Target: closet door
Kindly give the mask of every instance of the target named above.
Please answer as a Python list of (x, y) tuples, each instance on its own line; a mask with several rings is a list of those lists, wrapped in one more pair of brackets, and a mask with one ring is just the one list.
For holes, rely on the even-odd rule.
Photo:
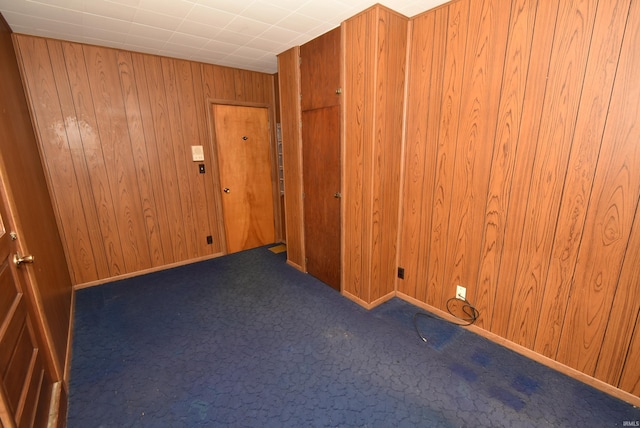
[(304, 207), (307, 266), (308, 273), (319, 279), (337, 290), (340, 290), (341, 256), (340, 247), (340, 132), (340, 106), (333, 106), (302, 112), (303, 163), (305, 166), (303, 179), (305, 192)]
[(305, 248), (307, 272), (337, 290), (341, 289), (341, 198), (340, 101), (340, 28), (337, 28), (301, 46), (300, 52), (303, 173)]

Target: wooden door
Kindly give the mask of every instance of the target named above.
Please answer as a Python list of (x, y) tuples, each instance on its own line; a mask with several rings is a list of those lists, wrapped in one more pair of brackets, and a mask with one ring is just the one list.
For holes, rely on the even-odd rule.
[(20, 275), (12, 258), (16, 253), (16, 246), (10, 235), (8, 215), (5, 205), (4, 185), (0, 185), (0, 257), (0, 427), (33, 426), (46, 426), (49, 418), (49, 409), (54, 383), (44, 364), (42, 352), (38, 344), (33, 323), (23, 291), (23, 286), (20, 282)]
[(304, 217), (307, 264), (308, 273), (340, 291), (341, 258), (340, 225), (340, 190), (341, 186), (340, 171), (340, 106), (329, 107), (302, 112), (302, 140), (304, 173), (303, 177), (304, 189)]
[(272, 166), (269, 133), (268, 108), (213, 104), (212, 108), (215, 134), (215, 140), (219, 172), (227, 253), (232, 253), (272, 243), (275, 241), (275, 231)]
[(341, 30), (337, 27), (300, 47), (302, 134), (305, 250), (307, 272), (337, 290), (341, 289), (341, 209), (340, 205), (341, 177), (340, 133), (340, 50)]

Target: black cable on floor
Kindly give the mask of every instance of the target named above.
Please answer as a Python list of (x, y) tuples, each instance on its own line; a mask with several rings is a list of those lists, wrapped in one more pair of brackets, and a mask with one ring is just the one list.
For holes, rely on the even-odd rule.
[[(478, 318), (480, 314), (478, 310), (468, 301), (465, 299), (461, 299), (457, 297), (454, 297), (446, 301), (447, 310), (452, 316), (464, 322), (460, 323), (452, 323), (461, 326), (468, 326), (474, 323)], [(414, 313), (413, 321), (416, 332), (422, 341), (426, 343), (428, 339), (422, 335), (417, 325), (417, 318), (421, 316), (437, 319), (443, 319), (428, 313)], [(463, 318), (459, 317), (452, 312), (450, 304), (456, 300), (463, 301), (462, 310), (467, 317)]]

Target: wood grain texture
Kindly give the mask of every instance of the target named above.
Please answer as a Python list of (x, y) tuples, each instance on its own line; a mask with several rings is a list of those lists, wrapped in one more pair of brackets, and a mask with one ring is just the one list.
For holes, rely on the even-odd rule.
[(124, 263), (119, 268), (121, 273), (145, 269), (151, 266), (140, 197), (127, 124), (127, 120), (122, 93), (119, 89), (120, 83), (117, 66), (117, 51), (89, 46), (83, 48), (90, 92), (83, 95), (92, 97), (97, 126), (93, 131), (98, 133), (99, 146), (106, 175), (105, 186), (109, 190), (115, 213), (113, 242), (118, 242), (122, 258)]
[(340, 105), (340, 95), (336, 93), (340, 85), (340, 47), (341, 37), (340, 26), (300, 46), (300, 72), (302, 77), (301, 82), (301, 107), (302, 111), (313, 109)]
[(146, 230), (151, 266), (160, 266), (164, 264), (164, 251), (159, 230), (158, 217), (153, 189), (149, 172), (149, 165), (145, 143), (144, 128), (135, 78), (135, 73), (132, 58), (130, 52), (117, 52), (117, 58), (119, 77), (126, 115), (129, 136), (131, 141), (131, 146), (134, 167), (140, 195), (140, 206)]
[[(425, 169), (427, 175), (423, 192), (422, 212), (428, 214), (422, 223), (420, 236), (428, 236), (432, 223), (432, 208), (435, 196), (435, 190), (437, 151), (438, 145), (430, 143), (438, 141), (442, 114), (441, 103), (443, 91), (444, 73), (444, 62), (446, 57), (447, 43), (447, 35), (449, 19), (449, 8), (440, 8), (434, 12), (435, 16), (434, 41), (434, 52), (431, 66), (433, 78), (430, 91), (430, 101), (428, 107), (429, 115), (426, 125), (426, 137), (427, 151), (425, 159), (426, 163)], [(421, 239), (421, 257), (419, 261), (419, 268), (420, 276), (416, 279), (422, 283), (429, 277), (430, 253), (429, 240)], [(428, 288), (424, 286), (417, 286), (418, 293), (416, 295), (421, 301), (427, 301)], [(412, 100), (409, 95), (408, 101)]]
[(274, 242), (274, 231), (273, 200), (271, 193), (270, 145), (268, 127), (268, 112), (266, 108), (213, 104), (212, 109), (212, 117), (214, 122), (216, 154), (218, 159), (220, 182), (225, 190), (222, 194), (225, 231), (227, 252), (232, 253), (269, 244)]
[(458, 139), (453, 174), (453, 192), (450, 209), (445, 281), (443, 285), (443, 302), (454, 296), (456, 284), (468, 286), (467, 296), (474, 301), (478, 276), (477, 255), (481, 252), (483, 227), (488, 187), (500, 97), (496, 97), (501, 87), (510, 14), (510, 8), (496, 0), (470, 3), (465, 66), (463, 73), (462, 99), (458, 124)]
[[(14, 48), (11, 31), (0, 15), (0, 90), (2, 97), (0, 104), (0, 171), (2, 187), (0, 194), (0, 214), (3, 233), (0, 239), (1, 264), (0, 273), (1, 306), (0, 315), (2, 354), (13, 354), (11, 366), (28, 364), (25, 378), (20, 379), (20, 371), (3, 364), (0, 370), (3, 386), (3, 399), (12, 399), (20, 426), (44, 426), (46, 421), (36, 415), (48, 414), (50, 403), (47, 399), (54, 381), (62, 381), (65, 374), (71, 327), (72, 285), (46, 178), (42, 168), (41, 154), (37, 144), (19, 69), (20, 55)], [(22, 340), (13, 343), (27, 343), (24, 360), (5, 339), (12, 334), (8, 328), (11, 308), (16, 309), (13, 320), (22, 325)], [(10, 257), (17, 252), (34, 255), (37, 264), (26, 266), (19, 270), (10, 262)], [(9, 238), (9, 230), (17, 233), (17, 239)], [(9, 391), (15, 391), (19, 394), (9, 396)], [(24, 318), (17, 314), (23, 310)], [(19, 390), (10, 385), (19, 385)], [(6, 409), (4, 402), (0, 407)]]
[(449, 216), (453, 191), (453, 167), (455, 159), (459, 117), (462, 98), (461, 93), (469, 16), (469, 2), (462, 1), (451, 4), (448, 12), (448, 24), (446, 38), (446, 52), (443, 67), (442, 97), (437, 146), (431, 222), (428, 237), (430, 249), (425, 291), (426, 303), (433, 306), (441, 307), (447, 286), (443, 285), (445, 280), (445, 265), (448, 241)]
[[(72, 153), (67, 135), (64, 114), (60, 109), (60, 104), (46, 41), (42, 39), (25, 39), (19, 47), (26, 89), (31, 97), (37, 97), (38, 102), (31, 102), (31, 109), (35, 117), (34, 124), (39, 130), (41, 140), (47, 142), (39, 146), (44, 157), (50, 160), (51, 166), (47, 172), (49, 185), (53, 193), (52, 198), (60, 226), (61, 234), (72, 273), (74, 282), (95, 279), (98, 274), (96, 265), (92, 260), (101, 253), (95, 254), (91, 243), (93, 238), (84, 217), (83, 201), (81, 197), (81, 186), (87, 187), (88, 180), (77, 182)], [(80, 146), (76, 127), (69, 136), (74, 147)], [(68, 106), (68, 99), (62, 98), (62, 106)], [(109, 270), (105, 264), (103, 269)]]
[(558, 25), (565, 30), (563, 35), (557, 39), (552, 52), (546, 99), (554, 101), (545, 103), (540, 128), (539, 140), (530, 189), (530, 193), (515, 282), (515, 287), (507, 337), (511, 340), (528, 348), (532, 348), (538, 322), (546, 275), (548, 270), (549, 258), (554, 236), (561, 197), (580, 99), (579, 94), (583, 84), (591, 34), (597, 6), (595, 2), (584, 1), (575, 3), (561, 2)]
[(521, 0), (512, 2), (508, 43), (506, 51), (499, 109), (497, 115), (496, 131), (487, 196), (477, 282), (474, 299), (475, 305), (481, 315), (475, 325), (488, 329), (491, 323), (494, 297), (497, 289), (500, 264), (503, 248), (508, 208), (510, 203), (511, 186), (515, 172), (514, 166), (518, 147), (518, 140), (522, 118), (529, 63), (537, 5), (537, 1)]
[(431, 212), (430, 207), (424, 207), (423, 200), (432, 200), (431, 196), (427, 194), (433, 186), (429, 181), (433, 176), (430, 171), (428, 159), (433, 159), (433, 149), (427, 157), (428, 148), (435, 147), (428, 144), (427, 133), (429, 116), (433, 110), (429, 108), (431, 99), (431, 87), (435, 86), (432, 65), (435, 54), (432, 48), (435, 38), (435, 13), (430, 13), (411, 20), (409, 37), (410, 63), (407, 92), (413, 95), (407, 99), (407, 119), (405, 144), (403, 194), (407, 195), (403, 200), (400, 239), (402, 245), (399, 250), (399, 267), (404, 268), (404, 279), (397, 279), (397, 290), (408, 295), (417, 295), (418, 281), (427, 275), (421, 262), (427, 257), (423, 254), (428, 250), (423, 239), (423, 223), (430, 224)]
[(342, 23), (344, 68), (343, 129), (344, 134), (343, 181), (343, 276), (342, 280), (343, 290), (365, 301), (369, 301), (368, 289), (365, 284), (367, 279), (362, 277), (367, 272), (364, 236), (367, 232), (363, 221), (366, 199), (364, 180), (365, 149), (369, 144), (364, 134), (365, 122), (370, 114), (365, 103), (365, 96), (367, 88), (371, 87), (370, 76), (366, 71), (372, 69), (371, 58), (367, 43), (367, 36), (371, 30), (371, 17), (362, 14)]
[[(90, 84), (82, 45), (67, 43), (63, 43), (63, 58), (58, 58), (64, 62), (74, 101), (75, 111), (68, 114), (70, 124), (78, 123), (82, 140), (82, 148), (84, 157), (87, 164), (87, 170), (79, 173), (85, 173), (91, 185), (91, 193), (82, 195), (83, 199), (93, 200), (95, 214), (88, 209), (84, 208), (84, 215), (88, 217), (96, 216), (100, 227), (101, 239), (110, 276), (115, 276), (124, 272), (125, 268), (122, 250), (122, 244), (119, 240), (116, 209), (107, 173), (107, 168), (101, 146), (97, 120), (91, 94)], [(46, 138), (41, 136), (41, 145), (46, 145)], [(45, 161), (48, 165), (52, 160), (45, 154)], [(66, 210), (65, 206), (60, 208), (61, 211)]]
[(619, 386), (622, 390), (626, 391), (636, 396), (640, 396), (640, 371), (638, 367), (637, 361), (640, 360), (640, 310), (636, 317), (636, 322), (633, 329), (634, 333), (628, 351), (623, 372), (620, 379)]
[(304, 44), (300, 48), (301, 112), (304, 207), (305, 257), (307, 272), (337, 290), (341, 290), (342, 241), (341, 237), (341, 200), (333, 195), (342, 191), (341, 180), (342, 173), (341, 152), (341, 96), (337, 90), (341, 85), (340, 77), (341, 65), (341, 32), (339, 27)]
[[(274, 98), (271, 75), (80, 44), (20, 35), (14, 38), (20, 52), (26, 87), (30, 98), (39, 141), (74, 281), (79, 285), (223, 253), (221, 206), (217, 200), (216, 171), (209, 141), (210, 137), (207, 110), (211, 99), (263, 104), (273, 110)], [(191, 159), (191, 145), (203, 145), (207, 174), (199, 174), (198, 164)], [(211, 234), (214, 244), (208, 244), (206, 238)]]
[(288, 263), (306, 272), (305, 260), (304, 223), (303, 202), (302, 197), (303, 187), (302, 166), (301, 125), (300, 93), (299, 47), (294, 47), (278, 55), (278, 66), (280, 101), (280, 111), (282, 127), (282, 144), (284, 171), (284, 180), (285, 192), (284, 197), (287, 244), (287, 259)]
[(514, 169), (515, 173), (510, 184), (510, 202), (506, 216), (505, 234), (494, 300), (488, 304), (492, 307), (490, 330), (501, 337), (506, 337), (509, 324), (510, 310), (512, 303), (515, 284), (511, 279), (518, 260), (524, 225), (531, 178), (540, 128), (540, 122), (546, 94), (551, 51), (553, 45), (559, 5), (559, 1), (546, 1), (538, 3), (528, 71), (522, 117), (518, 138), (518, 145)]
[(380, 257), (373, 262), (380, 266), (380, 278), (374, 284), (371, 301), (379, 301), (395, 290), (394, 282), (397, 277), (397, 269), (398, 247), (397, 238), (399, 231), (399, 215), (401, 176), (401, 169), (403, 150), (402, 138), (403, 134), (407, 52), (407, 40), (408, 18), (381, 7), (377, 31), (384, 34), (384, 39), (379, 39), (378, 44), (385, 48), (380, 50), (379, 56), (377, 82), (379, 106), (379, 115), (376, 121), (376, 134), (380, 140), (375, 143), (380, 145), (381, 161), (378, 165), (378, 178), (380, 185), (380, 226), (373, 238), (381, 242)]
[[(163, 185), (163, 176), (159, 159), (157, 138), (162, 134), (157, 134), (154, 121), (155, 106), (152, 106), (152, 98), (150, 94), (144, 55), (131, 53), (131, 58), (136, 91), (143, 129), (144, 142), (138, 142), (140, 154), (140, 162), (144, 163), (144, 157), (146, 156), (148, 171), (148, 177), (142, 177), (141, 188), (148, 196), (149, 204), (153, 203), (146, 213), (156, 214), (153, 218), (146, 217), (147, 228), (150, 238), (150, 247), (154, 256), (151, 261), (157, 260), (162, 256), (162, 265), (175, 259), (172, 238), (168, 224), (166, 201)], [(151, 237), (154, 232), (159, 235), (159, 243), (156, 237)]]
[(603, 4), (599, 4), (590, 47), (588, 61), (567, 173), (564, 182), (564, 190), (557, 222), (554, 240), (542, 303), (534, 350), (548, 357), (555, 357), (560, 336), (563, 320), (572, 283), (573, 272), (580, 243), (589, 199), (609, 106), (612, 88), (618, 64), (618, 58), (630, 2), (625, 0)]
[(369, 303), (383, 299), (394, 290), (396, 274), (398, 219), (402, 142), (402, 134), (407, 36), (407, 18), (379, 5), (367, 10), (343, 23), (345, 72), (344, 124), (345, 128), (344, 185), (344, 260), (343, 290)]
[(640, 197), (640, 176), (637, 172), (640, 167), (640, 135), (637, 125), (640, 109), (638, 102), (640, 94), (640, 84), (631, 76), (640, 64), (637, 47), (638, 37), (637, 24), (640, 20), (639, 6), (634, 3), (629, 16), (628, 29), (620, 56), (620, 62), (595, 175), (591, 199), (585, 222), (585, 227), (574, 274), (574, 283), (581, 285), (572, 289), (557, 355), (557, 360), (593, 376), (610, 316), (613, 320), (624, 314), (611, 314), (611, 307), (616, 293), (627, 293), (632, 284), (620, 282), (620, 274), (630, 238), (632, 226)]
[(302, 143), (304, 173), (303, 180), (305, 197), (304, 202), (304, 215), (307, 268), (308, 273), (337, 290), (341, 290), (341, 230), (340, 199), (333, 196), (341, 190), (340, 133), (340, 105), (302, 111)]
[[(409, 69), (405, 167), (399, 264), (407, 270), (405, 280), (397, 280), (397, 293), (439, 310), (446, 310), (444, 303), (456, 282), (469, 281), (468, 295), (482, 313), (476, 328), (486, 329), (487, 334), (568, 367), (600, 386), (600, 380), (637, 396), (640, 370), (636, 368), (638, 349), (637, 319), (639, 311), (637, 266), (640, 262), (637, 220), (640, 189), (637, 140), (638, 82), (632, 75), (639, 66), (637, 57), (639, 6), (628, 0), (603, 3), (585, 0), (568, 1), (500, 0), (491, 3), (459, 0), (413, 18)], [(511, 11), (510, 17), (496, 28), (495, 21), (484, 19), (488, 10)], [(443, 91), (437, 109), (424, 107), (434, 84)], [(447, 14), (447, 33), (438, 38), (438, 14)], [(437, 133), (428, 124), (434, 109), (439, 112)], [(491, 39), (493, 32), (506, 31)]]
[(629, 392), (639, 396), (640, 367), (637, 363), (640, 359), (640, 271), (638, 267), (640, 263), (640, 204), (639, 202), (634, 218), (634, 222), (628, 246), (620, 274), (618, 286), (612, 306), (596, 368), (595, 377)]

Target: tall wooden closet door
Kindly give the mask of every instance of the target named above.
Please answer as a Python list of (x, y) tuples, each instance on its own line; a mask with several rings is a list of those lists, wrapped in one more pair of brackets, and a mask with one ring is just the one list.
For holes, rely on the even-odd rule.
[(340, 28), (337, 28), (303, 45), (300, 49), (303, 173), (305, 250), (307, 272), (337, 290), (341, 291), (341, 158), (340, 133), (341, 114), (339, 89), (340, 81)]
[(340, 223), (340, 107), (334, 106), (302, 112), (303, 125), (302, 130), (304, 175), (303, 179), (305, 194), (304, 202), (305, 236), (308, 273), (340, 291), (341, 258)]

